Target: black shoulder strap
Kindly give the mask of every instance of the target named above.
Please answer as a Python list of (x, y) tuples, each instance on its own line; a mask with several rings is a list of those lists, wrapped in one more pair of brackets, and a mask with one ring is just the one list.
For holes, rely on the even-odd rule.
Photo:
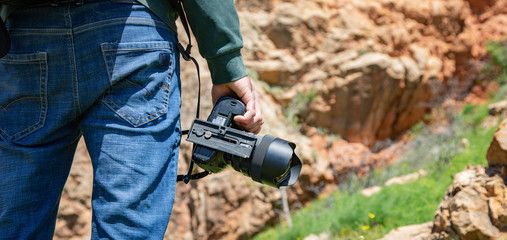
[[(195, 65), (197, 70), (198, 80), (198, 88), (197, 105), (196, 118), (199, 118), (200, 108), (200, 93), (201, 89), (200, 74), (199, 66), (196, 60), (191, 55), (191, 48), (192, 48), (190, 31), (185, 13), (182, 4), (182, 0), (177, 1), (176, 9), (178, 13), (188, 38), (188, 43), (186, 48), (183, 47), (179, 41), (178, 44), (178, 50), (181, 54), (183, 59), (187, 61), (192, 61)], [(182, 182), (188, 183), (190, 180), (203, 178), (211, 173), (206, 171), (195, 174), (192, 174), (194, 167), (194, 162), (191, 158), (189, 169), (186, 175), (177, 175), (177, 182), (184, 181)], [(188, 130), (182, 131), (183, 136), (184, 135), (188, 134)], [(195, 144), (194, 144), (192, 149), (195, 149)]]
[(191, 50), (192, 46), (191, 41), (190, 29), (188, 25), (188, 20), (187, 22), (185, 11), (184, 13), (183, 7), (182, 0), (178, 0), (177, 2), (176, 9), (181, 20), (183, 26), (187, 35), (188, 41), (187, 47), (185, 48), (180, 44), (178, 44), (178, 48), (181, 53), (183, 58), (187, 61), (191, 60), (190, 59)]
[(178, 42), (178, 50), (181, 54), (183, 59), (186, 61), (192, 61), (195, 65), (197, 70), (198, 80), (198, 86), (197, 107), (196, 118), (199, 118), (200, 112), (200, 94), (201, 88), (200, 75), (200, 71), (199, 66), (196, 60), (191, 55), (191, 47), (192, 49), (190, 30), (186, 16), (183, 7), (182, 0), (178, 0), (177, 3), (176, 9), (178, 13), (186, 33), (188, 39), (188, 43), (186, 48), (183, 47), (179, 41)]

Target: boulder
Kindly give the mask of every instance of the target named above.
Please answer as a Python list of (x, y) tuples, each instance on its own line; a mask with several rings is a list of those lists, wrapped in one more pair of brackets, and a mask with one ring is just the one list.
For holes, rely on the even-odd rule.
[(462, 240), (483, 239), (507, 239), (507, 187), (504, 181), (504, 176), (495, 168), (491, 168), (487, 169), (482, 166), (470, 166), (462, 172), (456, 175), (451, 186), (446, 191), (444, 198), (436, 212), (433, 224), (432, 239), (453, 239), (457, 237)]
[(432, 222), (428, 222), (428, 223), (419, 224), (401, 227), (393, 230), (391, 231), (385, 236), (381, 239), (379, 240), (409, 240), (407, 239), (414, 240), (428, 240), (431, 234), (431, 228), (433, 227), (433, 223)]
[(489, 115), (495, 116), (502, 115), (506, 115), (507, 113), (507, 100), (502, 100), (504, 101), (497, 102), (493, 104), (488, 105), (488, 111)]
[(494, 135), (493, 139), (488, 149), (486, 157), (489, 165), (490, 166), (500, 167), (504, 169), (507, 168), (507, 119), (501, 123), (499, 127), (496, 131)]
[(329, 240), (330, 238), (330, 234), (326, 232), (323, 232), (318, 235), (315, 234), (311, 234), (304, 238), (303, 240)]

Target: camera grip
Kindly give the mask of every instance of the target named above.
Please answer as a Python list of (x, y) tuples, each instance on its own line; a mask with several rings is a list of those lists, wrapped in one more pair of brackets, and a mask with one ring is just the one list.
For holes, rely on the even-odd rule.
[(231, 97), (226, 96), (220, 98), (215, 105), (207, 120), (216, 124), (223, 126), (231, 127), (233, 123), (232, 121), (235, 116), (244, 114), (246, 110), (246, 105), (239, 100)]

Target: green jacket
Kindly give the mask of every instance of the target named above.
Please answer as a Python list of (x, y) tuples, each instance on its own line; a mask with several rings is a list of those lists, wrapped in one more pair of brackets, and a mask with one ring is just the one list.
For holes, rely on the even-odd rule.
[[(213, 83), (218, 84), (231, 82), (247, 75), (246, 71), (240, 51), (243, 46), (242, 38), (239, 26), (239, 20), (233, 0), (182, 0), (189, 24), (196, 39), (198, 44), (200, 54), (207, 60)], [(176, 32), (176, 26), (175, 22), (178, 16), (177, 12), (171, 5), (171, 0), (137, 0), (148, 8), (171, 28)], [(0, 6), (0, 15), (4, 20), (11, 10), (7, 6)]]

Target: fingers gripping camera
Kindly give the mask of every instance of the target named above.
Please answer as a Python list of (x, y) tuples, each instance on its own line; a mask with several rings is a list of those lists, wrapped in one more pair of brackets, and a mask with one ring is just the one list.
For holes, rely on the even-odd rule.
[(217, 102), (211, 113), (206, 121), (195, 118), (189, 131), (187, 141), (197, 144), (192, 154), (192, 160), (205, 170), (215, 173), (219, 172), (229, 165), (246, 176), (250, 176), (254, 181), (268, 185), (276, 188), (293, 185), (297, 181), (302, 165), (300, 160), (294, 152), (295, 144), (270, 135), (260, 136), (254, 134), (239, 130), (232, 120), (234, 116), (243, 114), (245, 111), (245, 105), (239, 100), (229, 97), (222, 97)]

